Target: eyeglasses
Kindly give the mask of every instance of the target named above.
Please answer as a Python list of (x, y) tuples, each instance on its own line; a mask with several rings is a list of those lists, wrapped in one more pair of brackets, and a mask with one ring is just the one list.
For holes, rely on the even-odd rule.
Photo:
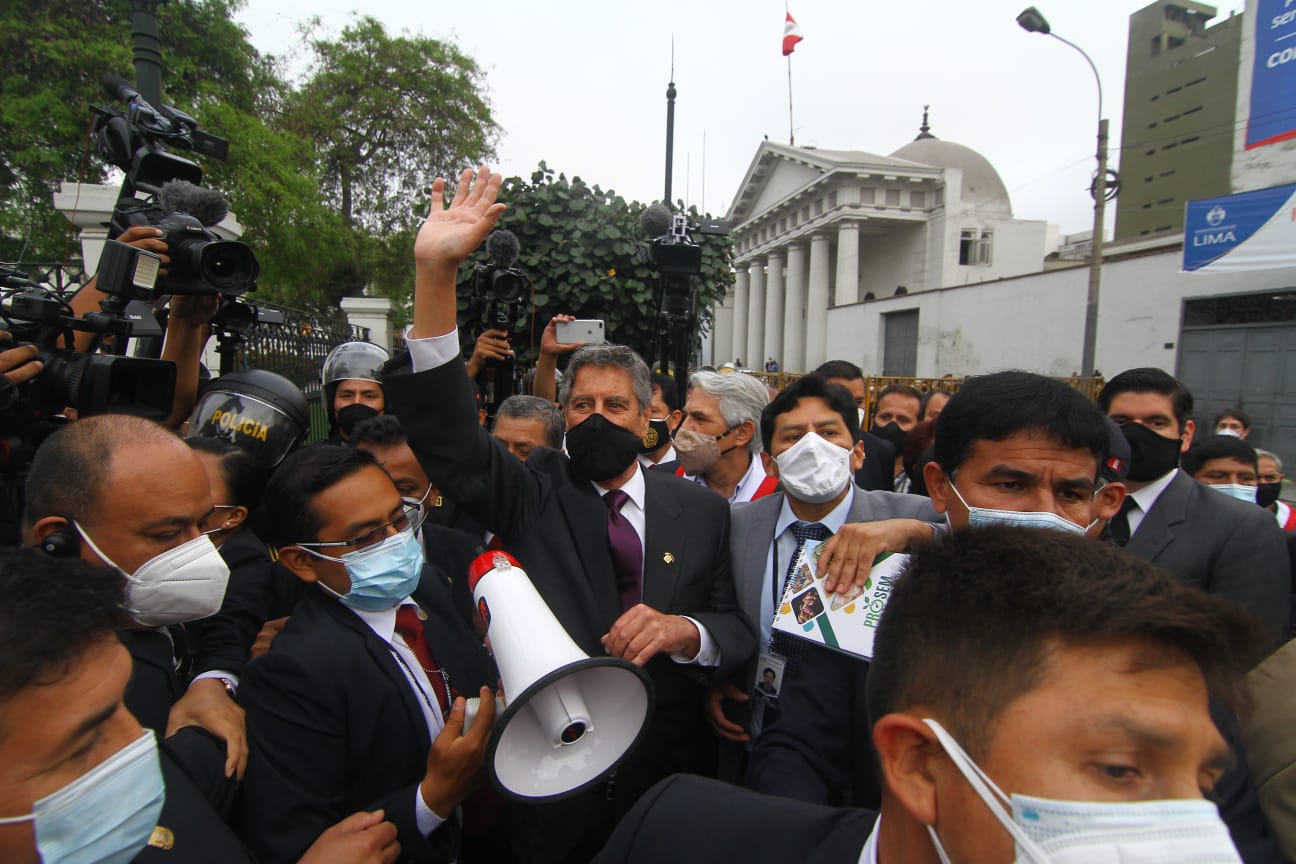
[(389, 528), (398, 533), (406, 531), (417, 531), (425, 519), (425, 511), (421, 503), (416, 499), (404, 498), (400, 514), (393, 519), (374, 528), (357, 537), (346, 540), (299, 542), (290, 545), (300, 547), (309, 553), (323, 559), (338, 562), (342, 559), (318, 552), (316, 549), (350, 547), (357, 553), (376, 546), (389, 537)]

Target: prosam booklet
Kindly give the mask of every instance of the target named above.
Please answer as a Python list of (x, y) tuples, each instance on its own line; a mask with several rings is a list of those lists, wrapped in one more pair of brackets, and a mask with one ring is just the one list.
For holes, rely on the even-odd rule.
[(872, 659), (876, 628), (896, 583), (908, 564), (909, 555), (885, 553), (876, 558), (862, 591), (855, 595), (830, 594), (823, 589), (824, 579), (815, 576), (819, 558), (826, 541), (808, 541), (800, 548), (794, 570), (788, 580), (772, 625), (773, 629), (868, 660)]

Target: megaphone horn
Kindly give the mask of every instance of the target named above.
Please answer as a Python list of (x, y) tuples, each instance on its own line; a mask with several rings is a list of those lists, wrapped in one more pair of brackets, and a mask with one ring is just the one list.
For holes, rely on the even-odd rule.
[[(501, 677), (505, 699), (497, 699), (497, 716), (485, 758), (494, 784), (505, 796), (528, 801), (563, 798), (600, 781), (630, 752), (643, 734), (652, 700), (652, 683), (641, 668), (615, 657), (590, 658), (573, 641), (554, 616), (516, 560), (504, 552), (494, 551), (477, 556), (469, 568), (469, 585), (484, 623)], [(476, 714), (478, 700), (469, 698), (465, 732)]]

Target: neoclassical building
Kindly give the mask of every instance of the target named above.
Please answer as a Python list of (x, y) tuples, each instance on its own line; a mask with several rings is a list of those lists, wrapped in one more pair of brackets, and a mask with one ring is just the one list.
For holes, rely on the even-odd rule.
[[(1043, 270), (1048, 228), (1044, 221), (1014, 220), (1007, 190), (991, 163), (972, 149), (934, 137), (925, 114), (918, 138), (885, 157), (865, 152), (785, 146), (767, 140), (761, 143), (726, 216), (734, 227), (736, 285), (732, 295), (716, 308), (713, 358), (717, 364), (740, 358), (747, 367), (758, 368), (771, 356), (787, 371), (808, 371), (827, 359), (850, 359), (861, 353), (849, 345), (828, 345), (828, 309), (947, 287), (981, 282)], [(900, 346), (888, 355), (900, 358), (886, 374), (908, 374), (904, 346), (917, 340), (917, 316), (911, 322), (897, 318), (883, 336), (860, 334), (860, 338), (881, 338)]]

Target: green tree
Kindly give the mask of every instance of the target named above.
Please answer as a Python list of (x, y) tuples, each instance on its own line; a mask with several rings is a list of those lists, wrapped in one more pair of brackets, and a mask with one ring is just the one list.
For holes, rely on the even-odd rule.
[[(533, 362), (542, 328), (553, 315), (561, 313), (604, 320), (608, 340), (631, 346), (646, 357), (653, 356), (658, 326), (657, 277), (643, 256), (646, 243), (637, 221), (645, 206), (575, 177), (570, 180), (541, 163), (528, 181), (514, 176), (505, 180), (499, 198), (509, 206), (500, 224), (517, 235), (521, 249), (517, 265), (534, 280), (534, 301), (521, 314), (513, 341), (522, 362)], [(702, 274), (695, 280), (699, 326), (694, 335), (694, 351), (700, 346), (701, 334), (711, 328), (711, 306), (733, 286), (732, 243), (727, 237), (693, 235), (702, 249)], [(490, 262), (484, 250), (477, 251), (460, 273), (459, 300), (465, 339), (474, 338), (482, 328), (479, 309), (471, 301), (474, 266)], [(710, 218), (688, 208), (691, 225)]]

